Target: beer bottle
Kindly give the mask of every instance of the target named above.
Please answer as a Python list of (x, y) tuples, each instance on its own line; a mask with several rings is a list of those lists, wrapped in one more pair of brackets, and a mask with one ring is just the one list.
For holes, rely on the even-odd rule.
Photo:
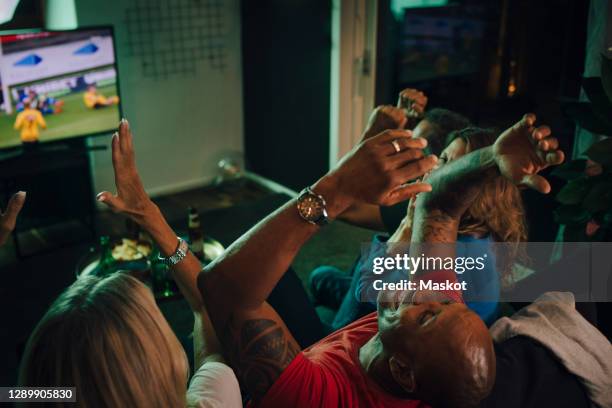
[(100, 239), (101, 257), (97, 269), (96, 274), (99, 276), (105, 276), (115, 271), (115, 264), (116, 262), (112, 255), (112, 250), (109, 236), (101, 236)]
[(189, 247), (191, 251), (200, 261), (204, 261), (204, 246), (203, 235), (198, 210), (194, 207), (189, 207), (188, 223), (188, 227)]

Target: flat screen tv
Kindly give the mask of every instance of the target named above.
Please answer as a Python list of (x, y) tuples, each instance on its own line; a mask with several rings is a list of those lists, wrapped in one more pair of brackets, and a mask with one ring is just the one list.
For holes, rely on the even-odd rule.
[(37, 31), (17, 33), (0, 33), (0, 149), (18, 146), (24, 143), (36, 144), (107, 133), (116, 128), (121, 115), (115, 48), (112, 27), (98, 27), (66, 31)]
[(484, 29), (484, 23), (471, 16), (449, 15), (444, 15), (445, 8), (441, 9), (424, 9), (416, 10), (410, 9), (406, 11), (403, 27), (399, 75), (400, 83), (404, 84), (421, 82), (437, 78), (465, 76), (479, 73)]

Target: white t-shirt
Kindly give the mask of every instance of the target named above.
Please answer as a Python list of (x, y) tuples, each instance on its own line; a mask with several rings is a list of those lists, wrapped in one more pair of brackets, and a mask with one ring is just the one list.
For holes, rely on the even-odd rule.
[(187, 399), (188, 407), (193, 408), (243, 408), (239, 385), (236, 377), (232, 369), (225, 364), (218, 362), (206, 362), (196, 371), (192, 378), (187, 391)]

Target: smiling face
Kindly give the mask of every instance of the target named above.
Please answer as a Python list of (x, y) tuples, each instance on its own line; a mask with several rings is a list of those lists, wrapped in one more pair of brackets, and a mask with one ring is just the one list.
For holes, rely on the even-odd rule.
[(395, 380), (408, 393), (412, 394), (431, 404), (441, 404), (440, 396), (444, 396), (446, 401), (478, 401), (486, 396), (492, 387), (495, 375), (495, 357), (491, 338), (485, 325), (480, 318), (463, 304), (446, 302), (435, 300), (439, 295), (434, 292), (415, 293), (408, 302), (403, 302), (398, 295), (399, 302), (379, 302), (378, 311), (379, 335), (384, 348), (394, 362), (398, 362), (396, 367), (390, 367)]

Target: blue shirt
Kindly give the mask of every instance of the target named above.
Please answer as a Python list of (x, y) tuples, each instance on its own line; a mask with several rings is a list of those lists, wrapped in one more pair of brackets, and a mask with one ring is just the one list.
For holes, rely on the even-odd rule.
[[(462, 293), (467, 306), (480, 316), (488, 324), (494, 322), (498, 315), (497, 311), (500, 293), (500, 279), (496, 266), (496, 257), (491, 245), (493, 241), (490, 237), (476, 238), (466, 235), (458, 235), (456, 247), (456, 258), (463, 257), (468, 258), (485, 257), (484, 268), (480, 270), (467, 270), (463, 273), (457, 273), (457, 282), (465, 282), (468, 290)], [(371, 268), (373, 257), (384, 256), (385, 245), (387, 238), (379, 235), (374, 235), (368, 254), (364, 254), (358, 262), (357, 269), (359, 275), (359, 283), (356, 287), (355, 295), (358, 301), (366, 301), (376, 305), (377, 293), (373, 287), (374, 281), (381, 279), (381, 275), (374, 274)], [(406, 277), (405, 272), (395, 271), (388, 274), (385, 282), (396, 282)]]

